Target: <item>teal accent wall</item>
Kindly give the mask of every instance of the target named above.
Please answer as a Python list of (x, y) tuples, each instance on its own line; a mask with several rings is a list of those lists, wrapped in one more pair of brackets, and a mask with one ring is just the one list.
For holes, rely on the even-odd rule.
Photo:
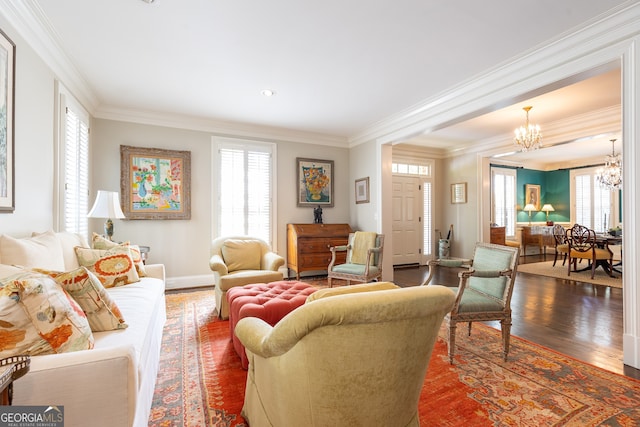
[[(556, 222), (570, 222), (570, 174), (569, 170), (543, 171), (526, 169), (522, 168), (517, 170), (517, 203), (518, 207), (517, 218), (517, 222), (529, 222), (529, 217), (527, 212), (522, 211), (525, 204), (525, 186), (529, 184), (541, 185), (541, 206), (548, 203), (554, 207), (555, 211), (549, 213), (549, 220)], [(546, 220), (546, 213), (541, 211), (539, 212), (533, 212), (531, 218), (531, 222), (542, 222)]]

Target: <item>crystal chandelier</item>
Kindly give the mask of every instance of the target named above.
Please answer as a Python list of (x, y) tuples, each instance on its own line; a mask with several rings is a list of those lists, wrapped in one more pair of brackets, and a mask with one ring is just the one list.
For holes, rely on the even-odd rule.
[(615, 153), (615, 143), (616, 139), (611, 139), (612, 147), (612, 154), (605, 157), (605, 165), (596, 171), (596, 181), (602, 186), (614, 190), (619, 190), (622, 186), (622, 162), (621, 155)]
[(539, 125), (534, 125), (529, 123), (529, 112), (532, 108), (532, 106), (527, 106), (522, 109), (526, 112), (526, 121), (525, 126), (521, 126), (515, 130), (514, 144), (521, 146), (521, 151), (526, 152), (530, 150), (535, 150), (541, 147), (542, 135)]

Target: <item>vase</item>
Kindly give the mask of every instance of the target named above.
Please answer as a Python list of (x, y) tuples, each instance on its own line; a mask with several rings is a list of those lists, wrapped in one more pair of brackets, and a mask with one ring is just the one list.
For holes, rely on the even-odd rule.
[(139, 187), (138, 194), (141, 199), (143, 199), (147, 194), (147, 192), (144, 181), (142, 181), (141, 183), (140, 181)]

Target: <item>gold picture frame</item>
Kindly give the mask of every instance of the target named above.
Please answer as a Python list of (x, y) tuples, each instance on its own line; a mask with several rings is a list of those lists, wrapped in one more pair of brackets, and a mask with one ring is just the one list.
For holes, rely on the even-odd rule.
[(369, 177), (365, 177), (367, 178), (363, 178), (355, 180), (355, 198), (356, 204), (368, 203), (370, 202), (369, 183)]
[(524, 207), (528, 204), (533, 204), (535, 207), (535, 211), (540, 211), (541, 207), (541, 203), (540, 199), (541, 195), (541, 186), (533, 184), (525, 184), (525, 192)]
[(121, 191), (123, 212), (127, 219), (138, 219), (187, 220), (191, 219), (190, 193), (190, 152), (171, 150), (126, 146), (120, 145), (121, 161)]
[(467, 182), (457, 183), (451, 184), (451, 203), (456, 204), (467, 203)]

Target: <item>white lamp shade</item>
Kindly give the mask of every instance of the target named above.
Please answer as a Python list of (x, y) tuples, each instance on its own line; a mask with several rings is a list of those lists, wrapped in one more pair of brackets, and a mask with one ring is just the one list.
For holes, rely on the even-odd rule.
[(91, 218), (117, 218), (121, 219), (125, 217), (120, 205), (119, 197), (119, 193), (110, 191), (98, 190), (98, 192), (93, 206), (87, 216)]
[(546, 204), (542, 207), (541, 211), (546, 212), (548, 212), (555, 211), (555, 210), (551, 204)]
[(533, 204), (527, 204), (524, 208), (523, 210), (529, 212), (537, 210)]

